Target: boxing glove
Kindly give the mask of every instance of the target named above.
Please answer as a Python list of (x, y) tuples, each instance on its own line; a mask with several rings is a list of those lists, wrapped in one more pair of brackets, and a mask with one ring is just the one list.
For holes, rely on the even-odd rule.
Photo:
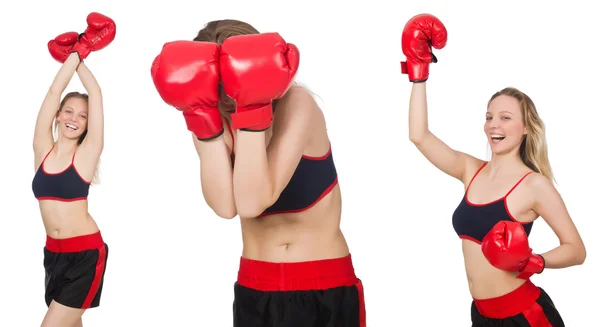
[(78, 42), (79, 34), (76, 32), (66, 32), (49, 41), (47, 45), (50, 53), (52, 57), (60, 63), (64, 63), (71, 53), (74, 46)]
[(432, 46), (437, 49), (441, 49), (445, 47), (447, 40), (447, 30), (441, 21), (433, 15), (427, 14), (421, 14), (415, 16), (408, 21), (404, 28), (402, 35), (402, 48), (403, 52), (406, 57), (406, 61), (401, 62), (401, 68), (402, 74), (408, 74), (409, 81), (414, 83), (427, 81), (429, 74), (429, 67), (430, 63), (436, 63), (437, 59), (432, 52)]
[(152, 79), (159, 94), (166, 103), (183, 112), (188, 130), (194, 133), (199, 140), (206, 141), (220, 136), (224, 131), (221, 116), (218, 108), (220, 75), (219, 70), (219, 45), (211, 42), (185, 41), (175, 41), (164, 44), (161, 52), (152, 63), (151, 71)]
[(81, 60), (85, 59), (93, 51), (97, 51), (102, 49), (109, 45), (114, 39), (116, 35), (116, 23), (110, 18), (97, 12), (92, 12), (87, 17), (87, 22), (88, 26), (83, 34), (81, 34), (77, 43), (74, 47), (73, 50), (78, 53)]
[(545, 264), (544, 258), (538, 254), (534, 254), (529, 246), (527, 234), (521, 224), (517, 222), (507, 221), (501, 221), (494, 226), (482, 240), (481, 248), (484, 255), (490, 264), (499, 269), (511, 272), (518, 272), (517, 278), (527, 279), (536, 273), (540, 273), (544, 270)]
[(234, 36), (227, 39), (222, 44), (220, 64), (221, 76), (224, 90), (227, 95), (235, 100), (237, 105), (236, 111), (232, 116), (232, 128), (248, 131), (264, 131), (272, 125), (272, 101), (282, 97), (291, 85), (299, 67), (299, 51), (295, 45), (288, 43), (277, 33), (264, 33), (260, 34)]

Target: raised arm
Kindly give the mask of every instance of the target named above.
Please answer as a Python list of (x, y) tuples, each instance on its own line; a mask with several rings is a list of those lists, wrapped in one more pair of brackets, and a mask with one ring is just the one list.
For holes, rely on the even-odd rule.
[(409, 138), (421, 153), (436, 167), (445, 173), (464, 182), (465, 172), (469, 164), (476, 166), (482, 165), (479, 160), (467, 154), (453, 149), (433, 134), (428, 127), (428, 119), (426, 95), (426, 82), (413, 84), (410, 101), (409, 114)]
[(193, 133), (194, 143), (201, 162), (201, 183), (204, 197), (207, 203), (219, 217), (232, 218), (237, 214), (233, 198), (232, 169), (229, 152), (223, 138), (224, 126), (218, 107), (219, 97), (219, 62), (220, 48), (218, 44), (209, 42), (187, 41), (175, 41), (164, 44), (161, 52), (155, 59), (151, 68), (151, 73), (156, 89), (163, 100), (171, 106), (182, 112), (188, 129)]
[(85, 157), (92, 159), (98, 159), (103, 149), (104, 139), (104, 125), (103, 102), (100, 86), (94, 76), (83, 61), (79, 66), (77, 70), (78, 75), (82, 83), (88, 94), (88, 106), (87, 133), (85, 138), (80, 147), (79, 151), (86, 153)]
[(200, 169), (202, 193), (206, 202), (213, 210), (216, 214), (222, 218), (231, 219), (238, 215), (234, 199), (233, 188), (233, 169), (230, 155), (231, 153), (225, 142), (223, 134), (211, 140), (201, 141), (193, 134), (194, 145), (200, 160)]
[(52, 125), (58, 111), (62, 94), (66, 88), (80, 63), (80, 59), (76, 53), (66, 54), (66, 59), (56, 75), (45, 96), (38, 114), (35, 127), (33, 141), (33, 148), (37, 163), (39, 158), (49, 151), (53, 144)]
[(232, 127), (237, 131), (236, 161), (233, 176), (233, 186), (236, 207), (240, 218), (254, 218), (261, 214), (266, 208), (274, 203), (289, 181), (301, 157), (310, 135), (310, 123), (316, 108), (307, 98), (297, 91), (289, 94), (288, 104), (278, 108), (277, 128), (282, 130), (274, 134), (267, 153), (265, 131), (271, 126), (273, 118), (272, 101), (284, 94), (289, 88), (299, 67), (299, 51), (293, 44), (288, 44), (278, 33), (265, 33), (263, 34), (232, 36), (223, 42), (221, 58), (221, 71), (224, 91), (237, 102), (236, 113), (232, 114)]
[(289, 182), (300, 161), (313, 132), (312, 126), (319, 126), (319, 109), (314, 99), (307, 90), (295, 86), (288, 93), (277, 105), (277, 114), (274, 121), (273, 134), (267, 149), (264, 132), (239, 131), (237, 139), (236, 165), (234, 171), (234, 192), (236, 205), (241, 218), (253, 218), (258, 216), (266, 209), (275, 203)]
[(429, 130), (428, 123), (426, 84), (429, 74), (429, 65), (438, 61), (431, 51), (432, 46), (437, 49), (445, 47), (447, 40), (447, 31), (442, 22), (434, 16), (429, 14), (423, 14), (412, 17), (405, 26), (402, 37), (402, 48), (407, 60), (401, 64), (403, 73), (408, 74), (409, 80), (413, 83), (409, 107), (409, 138), (423, 155), (436, 167), (447, 174), (464, 182), (466, 168), (471, 162), (480, 165), (479, 160), (451, 148), (437, 137)]

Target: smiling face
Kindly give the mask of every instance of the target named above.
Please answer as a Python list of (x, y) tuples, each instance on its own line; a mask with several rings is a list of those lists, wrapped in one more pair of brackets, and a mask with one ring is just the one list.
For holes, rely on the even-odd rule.
[(86, 99), (79, 97), (70, 97), (64, 101), (63, 105), (57, 114), (56, 120), (59, 134), (68, 139), (80, 139), (83, 134), (87, 129), (88, 107)]
[(493, 100), (489, 105), (486, 114), (486, 121), (484, 125), (484, 130), (491, 148), (492, 153), (497, 154), (507, 153), (519, 148), (524, 136), (527, 132), (524, 122), (521, 107), (519, 101), (513, 97), (505, 95), (500, 95)]

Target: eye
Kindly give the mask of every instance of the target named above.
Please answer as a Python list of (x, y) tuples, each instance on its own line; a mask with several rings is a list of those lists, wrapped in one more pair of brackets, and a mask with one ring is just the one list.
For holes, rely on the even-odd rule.
[(491, 117), (486, 117), (486, 120), (491, 120), (493, 118)]
[(508, 120), (511, 118), (507, 116), (503, 116), (502, 119)]

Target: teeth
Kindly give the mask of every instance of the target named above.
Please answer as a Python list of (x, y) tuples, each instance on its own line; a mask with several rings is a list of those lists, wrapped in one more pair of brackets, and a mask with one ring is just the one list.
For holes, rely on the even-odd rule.
[(69, 124), (65, 124), (66, 126), (67, 127), (73, 130), (77, 130), (78, 128), (76, 126)]

